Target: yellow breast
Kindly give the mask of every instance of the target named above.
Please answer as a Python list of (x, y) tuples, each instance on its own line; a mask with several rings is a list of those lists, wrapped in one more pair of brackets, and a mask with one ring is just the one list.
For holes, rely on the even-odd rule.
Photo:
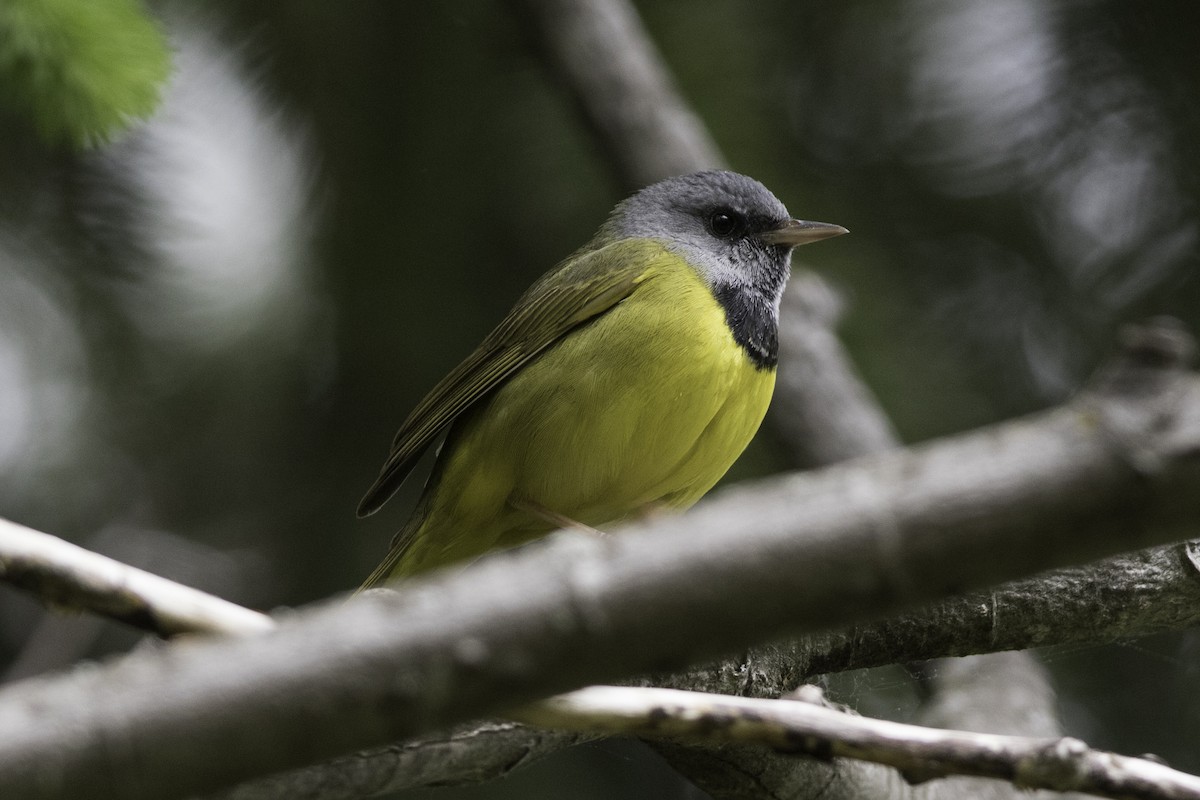
[(694, 503), (722, 477), (753, 437), (766, 411), (774, 386), (775, 370), (757, 368), (730, 333), (722, 307), (692, 269), (672, 255), (654, 259), (634, 293), (609, 312), (572, 333), (494, 392), (457, 432), (436, 486), (421, 503), (422, 521), (402, 567), (405, 573), (475, 556), (495, 547), (509, 546), (545, 533), (554, 526), (513, 507), (512, 499), (527, 501), (579, 522), (601, 528), (658, 506), (683, 510)]

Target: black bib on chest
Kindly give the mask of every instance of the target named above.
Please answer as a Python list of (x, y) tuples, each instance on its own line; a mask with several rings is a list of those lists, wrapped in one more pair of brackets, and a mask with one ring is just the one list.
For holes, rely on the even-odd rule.
[(726, 285), (715, 288), (714, 294), (725, 311), (725, 317), (734, 339), (746, 352), (758, 369), (774, 369), (778, 361), (778, 324), (777, 313), (773, 304), (761, 295), (744, 287)]

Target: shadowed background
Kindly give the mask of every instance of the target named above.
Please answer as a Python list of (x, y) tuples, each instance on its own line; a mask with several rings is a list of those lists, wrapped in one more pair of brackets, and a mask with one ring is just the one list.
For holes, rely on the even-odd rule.
[[(423, 7), (387, 3), (213, 2), (200, 12), (170, 3), (151, 6), (172, 37), (176, 72), (159, 113), (114, 143), (80, 155), (44, 146), (20, 116), (0, 109), (0, 381), (0, 514), (261, 609), (303, 603), (355, 586), (379, 558), (416, 492), (413, 485), (377, 517), (357, 523), (352, 508), (377, 471), (396, 426), (418, 398), (483, 336), (534, 278), (585, 240), (629, 187), (621, 186), (561, 87), (546, 72), (523, 21), (508, 4), (458, 1)], [(1194, 3), (1009, 0), (878, 0), (736, 4), (670, 1), (641, 8), (647, 28), (733, 167), (761, 179), (799, 216), (844, 224), (854, 235), (799, 256), (840, 288), (848, 303), (842, 337), (905, 441), (920, 441), (1044, 407), (1070, 395), (1111, 347), (1119, 323), (1165, 312), (1200, 328), (1200, 282), (1196, 271), (1200, 72)], [(1160, 754), (1182, 770), (1200, 771), (1193, 743), (1200, 734), (1200, 638), (1193, 633), (1077, 652), (1050, 651), (1068, 731), (1099, 747)], [(0, 666), (12, 679), (130, 646), (134, 635), (99, 621), (43, 617), (32, 603), (0, 588)], [(570, 756), (536, 776), (470, 790), (467, 796), (556, 796), (554, 786), (597, 797), (687, 796), (687, 788), (648, 785), (640, 755), (605, 744)], [(728, 479), (747, 479), (787, 463), (766, 429)], [(897, 714), (900, 701), (874, 690), (864, 713)], [(851, 689), (888, 689), (875, 673), (844, 682)]]

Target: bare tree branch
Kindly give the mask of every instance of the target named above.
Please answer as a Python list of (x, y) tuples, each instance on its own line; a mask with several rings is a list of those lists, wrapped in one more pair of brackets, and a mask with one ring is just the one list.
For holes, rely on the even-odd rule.
[(537, 42), (553, 65), (551, 72), (565, 82), (627, 189), (637, 188), (670, 176), (721, 166), (724, 161), (704, 126), (682, 99), (668, 70), (643, 28), (636, 12), (628, 3), (617, 0), (513, 0), (521, 19), (532, 23), (539, 31)]
[[(802, 630), (825, 629), (1055, 566), (1181, 537), (1200, 517), (1200, 381), (1182, 368), (1178, 332), (1154, 327), (1135, 339), (1095, 389), (1063, 408), (961, 437), (726, 493), (686, 517), (664, 519), (603, 539), (563, 535), (519, 553), (497, 555), (459, 572), (410, 583), (397, 592), (298, 615), (262, 637), (188, 642), (161, 652), (138, 652), (101, 668), (15, 685), (0, 694), (0, 795), (24, 797), (168, 797), (190, 794), (486, 715), (581, 685), (673, 666)], [(53, 780), (47, 781), (46, 753), (56, 754)]]
[(206, 796), (206, 800), (351, 800), (409, 788), (474, 784), (500, 777), (541, 757), (595, 739), (595, 735), (535, 728), (507, 720), (464, 725), (436, 738), (414, 739), (320, 763), (313, 766), (270, 776), (242, 784), (228, 791)]
[[(833, 454), (831, 455), (819, 455), (814, 460), (818, 462), (824, 459), (835, 457), (840, 457), (846, 455), (845, 445), (844, 444), (829, 448), (831, 447), (818, 448)], [(619, 29), (615, 29), (612, 35), (605, 37), (612, 41), (620, 43), (626, 38), (619, 34)], [(818, 426), (810, 426), (810, 429), (815, 429), (819, 432), (827, 432), (835, 429), (825, 423)], [(704, 165), (715, 163), (715, 160), (708, 156), (699, 156), (706, 162)], [(838, 403), (834, 402), (830, 407), (837, 409), (844, 407), (845, 403)], [(685, 171), (690, 168), (694, 168), (694, 166), (682, 167), (678, 170), (670, 169), (665, 172), (681, 171)], [(863, 448), (858, 452), (865, 452), (875, 447), (877, 445), (869, 445)], [(822, 438), (818, 437), (807, 437), (820, 444)], [(637, 131), (637, 125), (632, 126), (627, 126), (629, 130)], [(637, 167), (626, 168), (627, 173), (633, 172)], [(809, 385), (821, 387), (821, 382), (815, 382)], [(605, 63), (608, 59), (601, 59), (599, 63)], [(835, 342), (835, 348), (832, 352), (836, 355), (837, 351)], [(669, 95), (669, 84), (663, 84), (667, 86), (667, 92)], [(636, 18), (632, 22), (636, 27)], [(854, 447), (852, 438), (850, 447)], [(646, 182), (640, 179), (635, 182)], [(877, 414), (876, 419), (882, 419)], [(630, 145), (633, 147), (638, 147), (638, 145)], [(626, 27), (629, 27), (627, 20)], [(653, 165), (649, 168), (654, 169)], [(888, 438), (885, 434), (884, 439)], [(838, 452), (840, 448), (842, 452)], [(617, 60), (614, 57), (613, 61)], [(619, 96), (619, 91), (616, 96)], [(643, 110), (646, 108), (644, 105)]]
[(813, 272), (798, 272), (785, 293), (780, 316), (780, 365), (775, 396), (770, 410), (770, 419), (775, 431), (787, 445), (796, 467), (816, 467), (887, 450), (897, 446), (899, 441), (888, 420), (857, 373), (835, 333), (842, 301), (824, 280)]
[(968, 594), (904, 615), (817, 637), (807, 668), (814, 674), (841, 669), (840, 664), (877, 665), (1049, 645), (1111, 642), (1200, 626), (1200, 571), (1187, 555), (1200, 549), (1200, 539), (1180, 544), (1158, 547), (1080, 567), (1065, 568), (983, 592)]
[[(747, 691), (768, 695), (793, 687), (805, 674), (988, 650), (1077, 641), (1104, 641), (1195, 625), (1200, 619), (1200, 583), (1197, 579), (1195, 542), (1186, 548), (1164, 547), (1082, 568), (1067, 569), (985, 593), (955, 599), (915, 613), (842, 632), (812, 637), (779, 648), (768, 675), (764, 653), (672, 680), (675, 685), (701, 687), (708, 691)], [(453, 737), (453, 752), (461, 757), (466, 742), (490, 741), (469, 759), (456, 758), (437, 771), (429, 753), (450, 751), (442, 742), (413, 742), (378, 754), (377, 771), (393, 779), (400, 768), (410, 774), (400, 785), (420, 785), (427, 774), (437, 783), (503, 773), (513, 762), (512, 752), (542, 753), (554, 745), (512, 725), (484, 727)], [(79, 548), (46, 548), (39, 561), (60, 581), (70, 574)], [(184, 619), (176, 627), (189, 630), (209, 630), (228, 604), (211, 597), (218, 607), (197, 620)], [(100, 613), (109, 608), (123, 608), (124, 583), (109, 583), (112, 596), (100, 595)], [(142, 590), (139, 601), (147, 608), (147, 618), (167, 618), (171, 613), (158, 607), (155, 592)], [(12, 538), (0, 535), (0, 553), (9, 547), (0, 564), (20, 561)], [(344, 764), (360, 780), (373, 759), (357, 758)], [(66, 563), (46, 563), (61, 551), (71, 556)], [(69, 591), (75, 597), (96, 597), (94, 585), (87, 592)], [(192, 592), (191, 603), (208, 596)], [(468, 761), (475, 761), (474, 769), (462, 771)], [(329, 779), (306, 784), (329, 786)], [(11, 533), (13, 526), (9, 523), (0, 533)], [(1103, 598), (1094, 590), (1104, 585)], [(85, 574), (83, 584), (94, 582)], [(157, 586), (170, 583), (157, 578)]]
[[(716, 747), (659, 742), (656, 747), (705, 788), (731, 800), (775, 800), (809, 798), (816, 800), (860, 800), (884, 797), (895, 800), (1010, 800), (1016, 795), (1033, 800), (1068, 800), (1076, 795), (1020, 790), (1010, 784), (979, 778), (953, 777), (914, 786), (904, 781), (898, 772), (869, 762), (841, 759), (826, 761), (797, 758), (759, 747), (732, 744)], [(923, 705), (916, 721), (923, 725), (1048, 738), (1059, 738), (1061, 734), (1046, 670), (1027, 654), (1014, 652), (940, 661), (932, 679), (934, 702)]]
[(710, 742), (714, 740), (765, 745), (777, 750), (822, 758), (845, 757), (885, 764), (899, 770), (912, 784), (956, 774), (1002, 779), (1020, 787), (1085, 792), (1107, 797), (1147, 800), (1200, 800), (1200, 779), (1151, 761), (1093, 750), (1077, 739), (1023, 737), (936, 729), (856, 716), (813, 702), (784, 699), (737, 698), (670, 689), (593, 686), (531, 704), (516, 714), (520, 720), (545, 727)]
[[(490, 723), (459, 728), (443, 741), (416, 740), (249, 783), (209, 800), (271, 800), (282, 797), (310, 800), (342, 800), (406, 788), (476, 782), (500, 776), (543, 755), (590, 738), (562, 731), (539, 730), (514, 723)], [(810, 760), (748, 744), (707, 747), (660, 742), (661, 749), (691, 774), (703, 771), (702, 784), (714, 786), (720, 795), (754, 800), (789, 797), (819, 797), (823, 800), (860, 800), (884, 795), (897, 800), (998, 800), (1011, 796), (1012, 787), (989, 779), (953, 778), (913, 786), (898, 779), (897, 773), (868, 762)], [(1017, 652), (982, 658), (946, 660), (934, 680), (954, 686), (969, 683), (972, 702), (967, 703), (967, 731), (1019, 730), (1024, 734), (1058, 739), (1059, 730), (1053, 711), (1053, 695), (1039, 664)], [(938, 695), (951, 700), (931, 707), (921, 724), (942, 725), (949, 718), (956, 726), (964, 717), (964, 693), (955, 691)], [(1061, 794), (1023, 792), (1023, 797), (1064, 799)], [(976, 703), (977, 686), (985, 687), (986, 700), (999, 702)], [(561, 723), (579, 729), (580, 722), (567, 718)]]
[[(1200, 625), (1200, 572), (1195, 564), (1200, 541), (1161, 547), (1079, 568), (1063, 569), (984, 593), (958, 597), (899, 617), (828, 634), (819, 634), (756, 650), (744, 659), (669, 677), (669, 684), (718, 693), (744, 693), (771, 698), (789, 690), (808, 674), (1014, 647), (1109, 640)], [(422, 785), (472, 782), (501, 775), (516, 766), (584, 739), (577, 733), (536, 731), (511, 722), (468, 725), (443, 739), (414, 740), (247, 785), (226, 795), (230, 798), (294, 797), (341, 798)], [(158, 587), (170, 584), (165, 604), (184, 591), (200, 614), (197, 619), (176, 611), (177, 627), (189, 630), (215, 629), (233, 635), (249, 633), (223, 600), (160, 579), (139, 595), (151, 619), (169, 616), (160, 606)], [(40, 547), (37, 567), (56, 576), (56, 586), (89, 604), (98, 597), (97, 613), (121, 606), (125, 590), (118, 584), (84, 593), (69, 584), (91, 582), (91, 574), (73, 575), (77, 554), (69, 548)], [(14, 527), (26, 538), (58, 540), (5, 522), (0, 529), (0, 563), (7, 563), (15, 548), (9, 535)], [(60, 551), (72, 555), (67, 563), (51, 562)], [(259, 615), (262, 625), (274, 625), (270, 618)], [(1005, 702), (1011, 707), (1014, 697), (1008, 691)], [(995, 686), (997, 677), (988, 675), (988, 685)], [(988, 711), (988, 722), (995, 722), (995, 711)], [(1105, 586), (1102, 598), (1094, 587)], [(1004, 673), (1015, 669), (1010, 660)], [(861, 793), (861, 780), (852, 785)], [(760, 753), (755, 760), (772, 758)]]
[[(720, 165), (723, 161), (698, 118), (688, 112), (632, 6), (621, 0), (533, 0), (517, 3), (525, 20), (532, 18), (553, 73), (562, 78), (629, 187), (641, 186), (666, 176)], [(798, 466), (822, 465), (890, 448), (898, 443), (888, 421), (857, 374), (833, 333), (837, 299), (817, 277), (800, 275), (788, 289), (781, 338), (780, 382), (771, 416), (776, 429), (789, 444)], [(725, 773), (744, 790), (750, 787), (761, 796), (782, 796), (783, 784), (796, 786), (794, 762), (774, 764), (775, 786), (762, 786), (759, 780), (741, 780), (747, 771), (729, 760)], [(857, 776), (865, 770), (829, 769), (829, 780), (810, 780), (807, 784), (832, 790), (836, 785), (853, 791)], [(722, 790), (720, 797), (734, 797), (738, 792)], [(712, 780), (704, 788), (716, 793)]]
[[(1056, 700), (1049, 673), (1039, 661), (1022, 652), (1006, 652), (966, 658), (950, 658), (937, 661), (929, 676), (930, 700), (922, 705), (913, 721), (920, 725), (1041, 738), (1062, 738), (1062, 732), (1056, 709)], [(1019, 792), (1014, 786), (979, 778), (953, 777), (912, 787), (913, 800), (1010, 800), (1015, 797), (1029, 797), (1029, 792)], [(1079, 797), (1042, 791), (1035, 793), (1037, 800), (1067, 800)]]
[[(531, 20), (538, 33), (537, 43), (547, 58), (550, 73), (563, 81), (591, 129), (617, 169), (626, 188), (635, 188), (671, 175), (724, 165), (725, 161), (700, 120), (686, 105), (632, 5), (624, 0), (516, 0), (523, 20)], [(790, 445), (798, 466), (823, 465), (896, 445), (887, 419), (864, 386), (833, 334), (832, 305), (837, 299), (817, 277), (804, 275), (794, 278), (785, 296), (787, 327), (782, 328), (780, 381), (771, 415), (775, 427)], [(731, 764), (728, 771), (737, 781), (744, 771)], [(756, 781), (742, 781), (742, 785), (758, 788)], [(849, 785), (842, 772), (841, 783)]]
[(1025, 649), (1049, 645), (1105, 643), (1200, 626), (1200, 570), (1189, 555), (1200, 552), (1200, 539), (1162, 546), (1077, 567), (1055, 570), (988, 590), (957, 596), (906, 613), (844, 628), (821, 632), (756, 648), (741, 657), (654, 679), (656, 684), (721, 693), (774, 698), (818, 674), (925, 660)]
[(183, 633), (223, 633), (246, 634), (260, 633), (275, 627), (267, 616), (87, 550), (50, 535), (39, 532), (0, 518), (0, 580), (30, 592), (44, 601), (59, 607), (89, 610), (165, 637)]
[[(624, 37), (619, 33), (619, 29), (614, 29), (615, 33), (607, 38), (618, 43), (622, 41)], [(699, 165), (692, 166), (683, 166), (678, 169), (671, 169), (664, 172), (663, 174), (669, 174), (670, 172), (685, 171)], [(716, 162), (715, 160), (707, 156), (700, 156), (700, 159), (704, 161), (702, 165), (706, 166)], [(659, 176), (654, 176), (644, 179), (630, 180), (631, 183), (640, 183), (645, 182)], [(632, 167), (626, 168), (626, 173), (628, 174), (635, 171), (637, 167)], [(637, 125), (627, 126), (631, 130), (637, 131)], [(825, 457), (820, 456), (815, 460), (819, 461)], [(871, 449), (871, 447), (866, 447), (861, 452)], [(654, 165), (652, 164), (649, 169), (655, 169)], [(840, 455), (844, 456), (846, 452), (842, 452)], [(835, 402), (834, 407), (839, 407)], [(671, 94), (668, 90), (666, 94)], [(826, 429), (823, 425), (822, 430)], [(636, 19), (634, 19), (634, 23), (636, 23)], [(601, 59), (601, 63), (605, 60)], [(619, 100), (619, 92), (617, 95)], [(669, 86), (666, 87), (669, 91)]]

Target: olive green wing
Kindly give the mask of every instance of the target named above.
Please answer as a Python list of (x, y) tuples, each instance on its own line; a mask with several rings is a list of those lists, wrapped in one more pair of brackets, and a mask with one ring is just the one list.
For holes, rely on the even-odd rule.
[(646, 275), (655, 258), (664, 254), (662, 246), (649, 240), (625, 240), (574, 257), (538, 281), (473, 352), (430, 391), (407, 418), (394, 438), (391, 451), (377, 479), (360, 502), (356, 513), (361, 517), (374, 513), (395, 493), (421, 456), (448, 424), (563, 336), (580, 325), (608, 311), (631, 294)]

